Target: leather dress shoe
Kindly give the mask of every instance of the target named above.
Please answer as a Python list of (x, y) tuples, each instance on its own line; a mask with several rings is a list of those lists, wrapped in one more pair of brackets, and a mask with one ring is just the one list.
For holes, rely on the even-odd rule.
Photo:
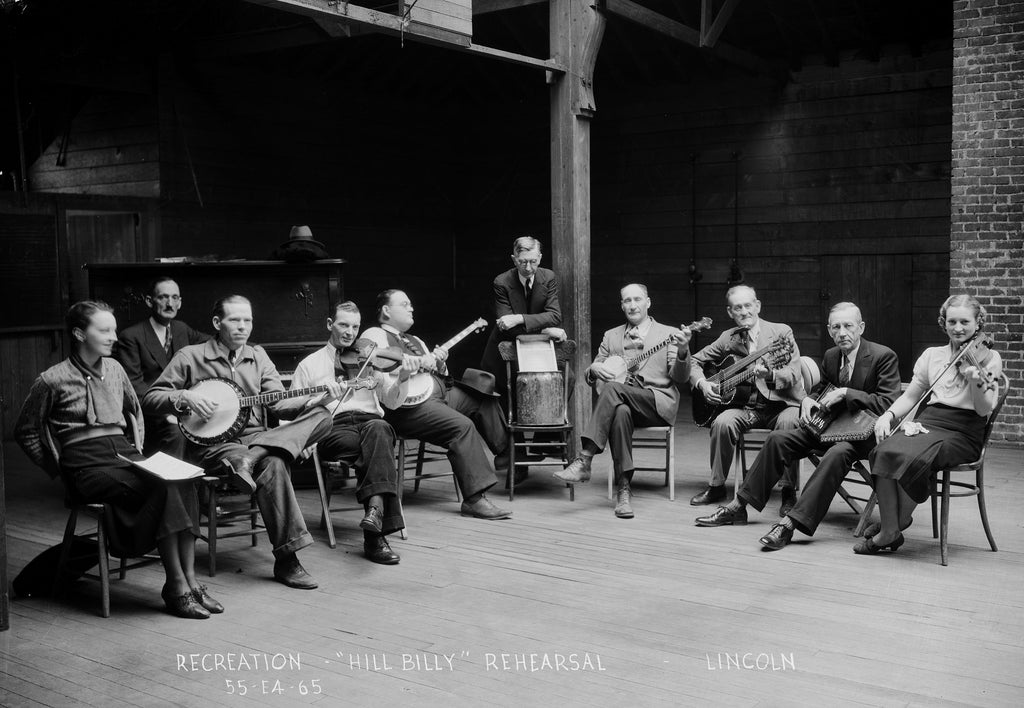
[(377, 534), (381, 534), (383, 530), (383, 517), (381, 509), (375, 506), (371, 506), (361, 521), (359, 525), (362, 530)]
[(631, 506), (630, 501), (632, 494), (630, 487), (624, 487), (617, 490), (616, 497), (616, 504), (614, 508), (614, 512), (616, 517), (625, 519), (634, 518), (634, 513)]
[(781, 491), (781, 501), (779, 511), (779, 517), (786, 517), (795, 505), (797, 500), (796, 493), (794, 489), (785, 486)]
[(249, 453), (239, 453), (241, 454), (231, 455), (223, 459), (222, 464), (226, 466), (232, 479), (242, 490), (252, 494), (256, 492), (256, 484), (252, 475), (254, 465), (259, 459)]
[(724, 506), (719, 506), (714, 513), (708, 516), (699, 517), (695, 520), (696, 526), (707, 527), (714, 527), (726, 525), (746, 525), (748, 521), (746, 506), (735, 511)]
[(364, 553), (367, 559), (373, 562), (381, 564), (390, 565), (398, 564), (400, 560), (400, 555), (393, 551), (384, 536), (377, 536), (372, 539), (364, 539)]
[(464, 500), (461, 505), (461, 515), (490, 520), (497, 520), (510, 518), (512, 515), (512, 511), (502, 509), (494, 505), (487, 497), (482, 497), (471, 505)]
[(579, 483), (588, 481), (591, 477), (591, 472), (590, 463), (582, 457), (577, 457), (568, 464), (568, 466), (560, 470), (556, 470), (553, 474), (554, 477), (563, 481), (573, 483)]
[(191, 591), (178, 595), (171, 593), (166, 585), (162, 589), (161, 595), (166, 607), (170, 613), (180, 618), (193, 619), (206, 619), (210, 617), (210, 612), (196, 601)]
[(289, 587), (299, 589), (314, 589), (319, 586), (303, 567), (295, 554), (286, 557), (277, 559), (274, 565), (274, 579)]
[(705, 490), (691, 498), (690, 504), (695, 506), (716, 503), (725, 499), (726, 495), (725, 485), (713, 486), (709, 485)]
[(768, 533), (761, 537), (759, 541), (765, 549), (770, 551), (779, 550), (785, 547), (791, 541), (794, 530), (782, 524), (774, 524)]
[(210, 596), (205, 585), (200, 585), (191, 589), (192, 597), (197, 602), (209, 612), (213, 614), (224, 613), (224, 608), (222, 604)]

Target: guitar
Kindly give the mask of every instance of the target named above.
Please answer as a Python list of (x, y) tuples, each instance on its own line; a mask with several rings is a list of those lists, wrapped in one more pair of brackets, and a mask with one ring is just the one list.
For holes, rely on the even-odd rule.
[[(434, 389), (435, 384), (434, 371), (424, 369), (419, 371), (400, 384), (406, 401), (400, 406), (406, 408), (418, 406), (429, 398)], [(448, 351), (472, 333), (481, 331), (489, 325), (486, 320), (479, 318), (473, 322), (450, 339), (438, 346)]]
[[(324, 392), (329, 388), (325, 385), (248, 395), (232, 380), (220, 376), (198, 381), (188, 389), (215, 401), (218, 405), (212, 416), (205, 419), (190, 411), (178, 414), (178, 426), (184, 437), (197, 445), (208, 446), (235, 439), (244, 428), (248, 420), (253, 406), (272, 403), (288, 398), (303, 396)], [(349, 389), (372, 388), (377, 384), (374, 378), (348, 380), (341, 376), (337, 381), (347, 383)]]
[(764, 357), (767, 368), (774, 369), (784, 366), (791, 360), (794, 347), (793, 341), (787, 336), (781, 335), (773, 340), (771, 344), (729, 364), (734, 357), (728, 357), (719, 366), (725, 366), (716, 373), (707, 377), (708, 381), (717, 386), (723, 403), (715, 404), (708, 402), (699, 388), (693, 388), (692, 409), (695, 423), (702, 427), (708, 427), (735, 397), (737, 388), (754, 377), (755, 373), (753, 368), (748, 368), (756, 361)]
[[(629, 360), (617, 355), (608, 356), (603, 362), (603, 366), (614, 373), (614, 377), (608, 381), (598, 380), (595, 385), (599, 396), (604, 384), (612, 382), (624, 383), (631, 386), (643, 387), (643, 378), (638, 372), (650, 357), (670, 345), (673, 341), (671, 337), (651, 347), (643, 350), (641, 354)], [(702, 319), (679, 329), (684, 329), (694, 332), (709, 329), (713, 323), (712, 318), (704, 317)]]

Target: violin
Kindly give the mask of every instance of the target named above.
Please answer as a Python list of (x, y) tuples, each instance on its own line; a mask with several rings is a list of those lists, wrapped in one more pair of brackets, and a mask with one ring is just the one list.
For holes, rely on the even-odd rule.
[(953, 362), (959, 371), (963, 368), (972, 366), (977, 369), (980, 377), (976, 384), (979, 388), (983, 388), (987, 391), (994, 391), (997, 386), (994, 373), (986, 367), (993, 357), (993, 338), (986, 333), (979, 333), (962, 345)]
[(400, 367), (404, 359), (404, 354), (400, 348), (396, 347), (381, 348), (371, 340), (362, 338), (356, 340), (352, 345), (341, 351), (338, 358), (341, 363), (348, 365), (364, 367), (368, 365), (380, 372), (389, 373)]

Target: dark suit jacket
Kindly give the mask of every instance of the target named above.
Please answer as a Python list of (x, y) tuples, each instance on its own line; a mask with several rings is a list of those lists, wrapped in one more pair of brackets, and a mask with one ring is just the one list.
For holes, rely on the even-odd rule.
[[(885, 411), (900, 394), (901, 386), (897, 355), (890, 349), (862, 338), (850, 380), (847, 386), (846, 407), (850, 412), (866, 409), (877, 415)], [(839, 388), (839, 371), (841, 367), (841, 351), (838, 346), (826, 350), (823, 360), (823, 382), (818, 385), (813, 393), (816, 394), (827, 382)]]
[(126, 371), (140, 401), (150, 386), (160, 375), (175, 352), (188, 345), (203, 343), (210, 339), (210, 335), (195, 330), (185, 323), (174, 319), (170, 323), (172, 337), (171, 356), (166, 353), (147, 318), (123, 330), (119, 335), (113, 354)]
[(504, 368), (498, 352), (498, 342), (511, 341), (521, 334), (538, 332), (543, 329), (560, 325), (562, 320), (558, 297), (558, 289), (554, 271), (539, 267), (535, 273), (530, 302), (526, 302), (522, 285), (518, 278), (517, 270), (513, 268), (497, 276), (493, 282), (495, 302), (495, 319), (512, 314), (524, 315), (525, 323), (501, 332), (495, 323), (490, 333), (480, 367), (495, 374), (499, 381), (504, 381)]

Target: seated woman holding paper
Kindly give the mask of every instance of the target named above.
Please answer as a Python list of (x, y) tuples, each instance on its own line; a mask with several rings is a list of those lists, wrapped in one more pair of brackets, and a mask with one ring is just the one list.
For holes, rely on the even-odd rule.
[(142, 425), (139, 402), (125, 371), (117, 361), (109, 357), (116, 338), (116, 321), (110, 307), (103, 302), (83, 301), (71, 306), (65, 319), (73, 351), (69, 358), (45, 370), (33, 384), (15, 427), (15, 438), (31, 460), (54, 477), (59, 474), (77, 502), (110, 504), (113, 529), (111, 544), (127, 557), (141, 555), (157, 547), (167, 577), (161, 595), (169, 611), (182, 618), (204, 619), (224, 609), (196, 580), (194, 569), (195, 538), (199, 535), (197, 493), (193, 482), (165, 482), (136, 468), (129, 460), (143, 459), (124, 433), (134, 421)]
[[(986, 313), (974, 296), (953, 295), (941, 305), (938, 323), (949, 338), (948, 344), (926, 349), (914, 366), (912, 382), (904, 393), (877, 420), (874, 433), (878, 442), (869, 459), (879, 505), (881, 524), (866, 528), (864, 540), (853, 548), (857, 554), (876, 554), (881, 550), (896, 551), (904, 542), (902, 531), (911, 524), (913, 508), (930, 497), (932, 472), (976, 460), (981, 452), (986, 425), (999, 397), (998, 382), (1002, 369), (999, 353), (989, 348), (990, 340), (980, 336)], [(901, 422), (921, 400), (924, 404), (913, 422)]]

